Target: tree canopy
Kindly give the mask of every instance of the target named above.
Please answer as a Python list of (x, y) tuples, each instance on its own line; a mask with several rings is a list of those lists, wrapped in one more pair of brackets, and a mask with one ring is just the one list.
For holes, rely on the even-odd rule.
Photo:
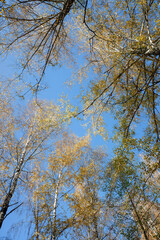
[[(86, 239), (90, 240), (115, 239), (136, 239), (155, 240), (160, 238), (160, 198), (159, 194), (160, 140), (160, 14), (160, 5), (159, 0), (117, 0), (111, 1), (91, 0), (0, 0), (0, 54), (4, 56), (14, 53), (20, 67), (16, 77), (19, 86), (24, 84), (27, 88), (27, 92), (32, 91), (36, 100), (31, 102), (23, 111), (18, 111), (16, 104), (16, 97), (11, 96), (10, 91), (17, 91), (16, 87), (1, 81), (0, 110), (0, 167), (1, 196), (0, 227), (12, 210), (23, 207), (21, 203), (12, 205), (11, 201), (19, 190), (28, 196), (27, 205), (32, 221), (30, 235), (31, 239)], [(79, 104), (75, 109), (69, 103), (55, 104), (39, 101), (37, 93), (41, 90), (42, 82), (46, 81), (45, 74), (49, 66), (53, 68), (64, 63), (66, 60), (73, 69), (74, 62), (80, 66), (72, 82), (80, 85)], [(95, 132), (104, 136), (107, 129), (106, 124), (107, 113), (112, 115), (115, 121), (114, 131), (111, 141), (115, 144), (112, 156), (106, 156), (105, 151), (90, 148), (88, 137), (79, 138), (69, 133), (65, 126), (72, 118), (85, 117)], [(34, 74), (35, 78), (29, 82), (25, 79), (25, 74)], [(80, 61), (77, 53), (79, 53), (84, 63)], [(9, 211), (10, 205), (15, 207)], [(25, 96), (22, 90), (20, 96)]]

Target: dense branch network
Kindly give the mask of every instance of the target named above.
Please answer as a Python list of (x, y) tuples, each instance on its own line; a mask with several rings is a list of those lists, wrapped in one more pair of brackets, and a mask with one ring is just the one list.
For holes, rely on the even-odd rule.
[[(62, 114), (57, 110), (57, 115), (54, 106), (34, 103), (29, 115), (20, 114), (21, 118), (15, 118), (11, 107), (7, 105), (5, 95), (9, 88), (0, 94), (0, 156), (1, 160), (0, 193), (1, 198), (0, 227), (10, 213), (22, 205), (19, 203), (12, 203), (11, 201), (18, 190), (25, 188), (29, 198), (29, 204), (32, 215), (33, 229), (32, 237), (37, 240), (41, 237), (55, 239), (61, 238), (62, 234), (70, 239), (116, 239), (120, 238), (130, 240), (134, 239), (156, 240), (160, 238), (159, 176), (160, 128), (159, 102), (160, 92), (160, 43), (159, 18), (160, 8), (158, 0), (127, 0), (123, 1), (81, 0), (18, 0), (10, 1), (0, 0), (1, 13), (0, 17), (2, 38), (1, 43), (2, 52), (18, 49), (23, 51), (22, 71), (38, 69), (40, 73), (35, 85), (31, 84), (31, 89), (37, 92), (48, 65), (54, 65), (67, 55), (74, 46), (82, 47), (86, 55), (87, 65), (93, 74), (89, 75), (89, 87), (82, 97), (84, 109), (75, 115), (91, 113), (93, 125), (98, 122), (103, 124), (103, 112), (111, 110), (116, 119), (115, 136), (117, 145), (114, 150), (114, 157), (102, 163), (103, 153), (97, 153), (91, 150), (88, 145), (88, 140), (77, 141), (75, 137), (68, 138), (66, 133), (54, 144), (55, 149), (49, 153), (52, 133), (58, 137), (58, 133), (61, 129), (60, 124), (71, 118), (70, 110)], [(143, 137), (137, 137), (134, 131), (133, 121), (138, 124), (145, 120), (145, 131), (139, 130)], [(64, 202), (68, 204), (69, 214), (64, 211)], [(105, 195), (101, 193), (102, 183), (105, 187)], [(19, 140), (19, 131), (24, 134)], [(22, 178), (26, 168), (26, 178)], [(73, 28), (69, 26), (69, 22), (73, 24)], [(17, 130), (19, 142), (16, 137)], [(10, 206), (14, 208), (9, 211)]]
[[(68, 0), (66, 1), (16, 1), (9, 3), (4, 4), (2, 12), (3, 19), (4, 23), (2, 29), (3, 34), (5, 34), (5, 31), (8, 27), (10, 30), (10, 37), (7, 41), (2, 44), (6, 50), (11, 48), (18, 44), (25, 43), (27, 48), (27, 54), (25, 51), (25, 59), (23, 65), (23, 72), (29, 65), (34, 64), (34, 59), (38, 56), (38, 62), (42, 61), (41, 70), (41, 76), (37, 82), (36, 87), (38, 87), (44, 75), (46, 68), (48, 64), (54, 65), (56, 62), (62, 48), (66, 49), (65, 48), (65, 42), (67, 38), (67, 34), (64, 27), (64, 21), (67, 16), (71, 11), (76, 0)], [(23, 48), (25, 48), (25, 44), (24, 44)]]
[[(91, 92), (88, 98), (84, 97), (86, 107), (78, 114), (90, 112), (91, 106), (98, 115), (99, 115), (109, 107), (113, 110), (114, 108), (121, 112), (121, 118), (125, 119), (126, 123), (124, 127), (125, 136), (129, 136), (129, 131), (131, 124), (144, 109), (146, 110), (153, 120), (153, 124), (155, 129), (157, 141), (159, 143), (159, 116), (158, 112), (159, 104), (159, 92), (160, 47), (160, 40), (158, 26), (158, 12), (160, 11), (158, 1), (140, 1), (136, 2), (127, 0), (123, 2), (115, 1), (115, 3), (110, 2), (95, 4), (92, 14), (87, 17), (87, 1), (85, 8), (84, 22), (88, 30), (91, 34), (91, 52), (90, 63), (92, 67), (95, 61), (95, 66), (93, 67), (98, 74), (99, 80), (92, 81)], [(98, 11), (103, 5), (104, 11)]]

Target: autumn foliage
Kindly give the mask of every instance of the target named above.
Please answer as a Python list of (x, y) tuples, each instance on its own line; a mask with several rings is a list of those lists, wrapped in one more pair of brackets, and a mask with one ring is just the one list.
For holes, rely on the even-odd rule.
[[(28, 233), (28, 239), (40, 239), (111, 240), (160, 240), (160, 234), (160, 137), (160, 4), (158, 0), (116, 0), (112, 1), (92, 0), (0, 0), (0, 53), (2, 57), (9, 58), (13, 53), (17, 64), (16, 74), (10, 79), (0, 80), (0, 220), (0, 229), (7, 222), (8, 216), (21, 210), (27, 215), (22, 224)], [(65, 62), (69, 64), (74, 73), (69, 85), (75, 84), (80, 89), (79, 100), (77, 106), (62, 98), (59, 102), (54, 103), (40, 100), (38, 94), (44, 87), (46, 71)], [(83, 137), (79, 137), (72, 133), (69, 126), (73, 118), (82, 121), (90, 133)], [(104, 140), (104, 146), (100, 148), (92, 148), (92, 134), (102, 136)], [(114, 124), (113, 130), (107, 123), (110, 115)], [(32, 99), (26, 104), (28, 94), (32, 94)], [(105, 148), (108, 143), (109, 149), (108, 154)], [(109, 143), (105, 141), (109, 135)]]

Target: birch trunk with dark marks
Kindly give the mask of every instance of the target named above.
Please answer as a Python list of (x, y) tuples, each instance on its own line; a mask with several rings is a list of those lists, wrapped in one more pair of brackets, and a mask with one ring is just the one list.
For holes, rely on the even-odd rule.
[(14, 193), (17, 186), (17, 183), (21, 173), (23, 166), (23, 165), (25, 161), (25, 155), (30, 139), (28, 138), (24, 147), (24, 149), (21, 155), (20, 161), (18, 162), (14, 173), (12, 178), (8, 192), (5, 197), (1, 205), (0, 216), (0, 227), (1, 229), (4, 220), (6, 216), (8, 208), (9, 208), (9, 205)]

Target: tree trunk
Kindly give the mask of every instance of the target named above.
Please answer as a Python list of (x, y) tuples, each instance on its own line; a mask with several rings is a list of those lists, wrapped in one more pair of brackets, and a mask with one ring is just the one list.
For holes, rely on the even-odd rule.
[(57, 208), (58, 194), (59, 187), (61, 175), (62, 175), (62, 169), (59, 173), (58, 178), (58, 182), (55, 190), (55, 194), (53, 208), (53, 220), (52, 227), (51, 240), (55, 240), (56, 238), (56, 212)]
[(17, 186), (17, 184), (20, 174), (21, 174), (22, 166), (24, 162), (25, 155), (28, 144), (30, 139), (28, 138), (27, 142), (26, 143), (20, 160), (16, 167), (15, 172), (11, 181), (11, 184), (9, 190), (4, 199), (2, 205), (1, 203), (0, 218), (0, 228), (1, 228), (7, 212), (11, 199), (14, 193)]

